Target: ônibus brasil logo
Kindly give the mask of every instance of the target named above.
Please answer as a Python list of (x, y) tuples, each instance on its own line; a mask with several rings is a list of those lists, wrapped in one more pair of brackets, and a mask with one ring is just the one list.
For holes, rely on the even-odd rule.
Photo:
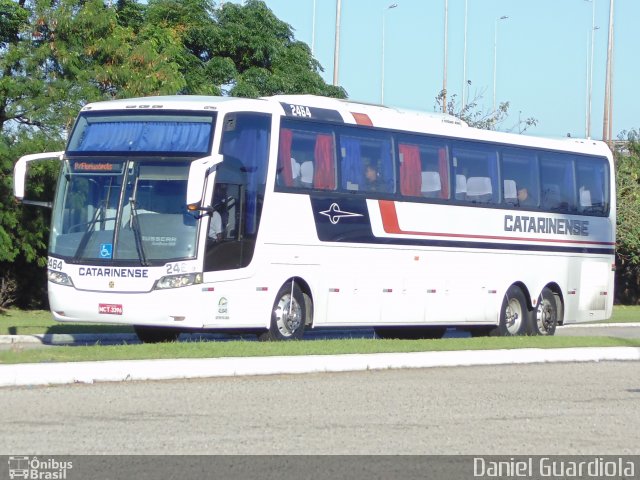
[(38, 457), (20, 456), (10, 456), (8, 460), (9, 472), (9, 478), (14, 479), (18, 478), (40, 480), (62, 480), (67, 479), (67, 471), (73, 468), (72, 461), (60, 461), (52, 458), (40, 459)]

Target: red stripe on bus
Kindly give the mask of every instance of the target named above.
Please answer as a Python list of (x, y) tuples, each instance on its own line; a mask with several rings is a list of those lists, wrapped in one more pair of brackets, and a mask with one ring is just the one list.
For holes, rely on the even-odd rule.
[(358, 125), (373, 126), (373, 124), (370, 118), (367, 114), (352, 112), (351, 113), (355, 120)]
[(408, 231), (400, 228), (395, 204), (394, 201), (386, 200), (378, 200), (381, 214), (384, 231), (389, 234), (404, 235), (412, 235), (442, 237), (480, 239), (515, 241), (557, 243), (562, 243), (592, 245), (601, 245), (614, 246), (615, 242), (598, 242), (574, 240), (546, 239), (535, 239), (523, 237), (500, 236), (482, 235), (474, 235), (454, 233)]

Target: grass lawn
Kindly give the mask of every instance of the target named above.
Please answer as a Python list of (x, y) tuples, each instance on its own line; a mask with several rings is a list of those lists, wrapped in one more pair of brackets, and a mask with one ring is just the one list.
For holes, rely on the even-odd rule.
[(25, 349), (18, 344), (7, 350), (0, 351), (0, 364), (89, 361), (191, 358), (317, 355), (354, 354), (467, 350), (481, 350), (504, 349), (632, 346), (640, 348), (640, 339), (625, 339), (605, 337), (504, 337), (488, 338), (459, 338), (432, 340), (392, 340), (364, 339), (316, 340), (266, 343), (242, 341), (204, 341), (155, 344), (72, 346), (63, 346), (32, 349)]
[[(451, 338), (436, 340), (405, 340), (349, 339), (331, 340), (323, 339), (303, 341), (266, 343), (247, 341), (200, 341), (159, 344), (72, 346), (56, 346), (32, 349), (17, 344), (0, 352), (0, 364), (17, 363), (115, 360), (136, 359), (188, 358), (243, 357), (254, 356), (356, 354), (368, 353), (497, 349), (629, 346), (640, 347), (640, 339), (625, 339), (605, 337), (553, 337), (470, 338)], [(24, 311), (12, 309), (0, 314), (0, 335), (12, 334), (97, 333), (133, 333), (131, 326), (95, 324), (66, 324), (55, 322), (48, 311)], [(611, 322), (635, 322), (640, 320), (640, 306), (615, 306)]]
[(63, 323), (55, 321), (49, 311), (39, 310), (30, 310), (10, 309), (0, 314), (0, 335), (14, 335), (51, 334), (104, 333), (133, 333), (133, 328), (128, 325), (119, 325), (76, 323)]
[[(133, 327), (126, 325), (92, 324), (74, 323), (62, 323), (54, 321), (49, 311), (10, 309), (4, 312), (0, 312), (0, 335), (12, 335), (53, 334), (102, 333), (133, 333)], [(593, 322), (596, 323), (617, 323), (640, 322), (640, 306), (615, 306), (611, 319), (605, 322)]]

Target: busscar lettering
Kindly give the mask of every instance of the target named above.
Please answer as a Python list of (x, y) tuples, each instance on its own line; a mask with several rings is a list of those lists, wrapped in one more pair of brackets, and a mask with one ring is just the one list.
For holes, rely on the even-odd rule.
[(79, 270), (79, 275), (87, 277), (98, 277), (121, 278), (148, 278), (148, 269), (130, 268), (98, 267), (81, 267)]
[(505, 215), (504, 220), (504, 230), (508, 232), (534, 233), (541, 234), (567, 235), (576, 236), (589, 236), (589, 221), (564, 218), (539, 217), (519, 215)]
[(143, 241), (148, 242), (155, 246), (175, 246), (177, 243), (177, 237), (173, 236), (142, 236)]

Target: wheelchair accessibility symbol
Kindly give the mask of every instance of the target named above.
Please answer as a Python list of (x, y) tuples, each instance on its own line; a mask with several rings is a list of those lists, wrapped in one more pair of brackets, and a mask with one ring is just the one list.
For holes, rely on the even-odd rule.
[(109, 243), (104, 243), (106, 244), (100, 244), (100, 258), (112, 258), (113, 245)]

